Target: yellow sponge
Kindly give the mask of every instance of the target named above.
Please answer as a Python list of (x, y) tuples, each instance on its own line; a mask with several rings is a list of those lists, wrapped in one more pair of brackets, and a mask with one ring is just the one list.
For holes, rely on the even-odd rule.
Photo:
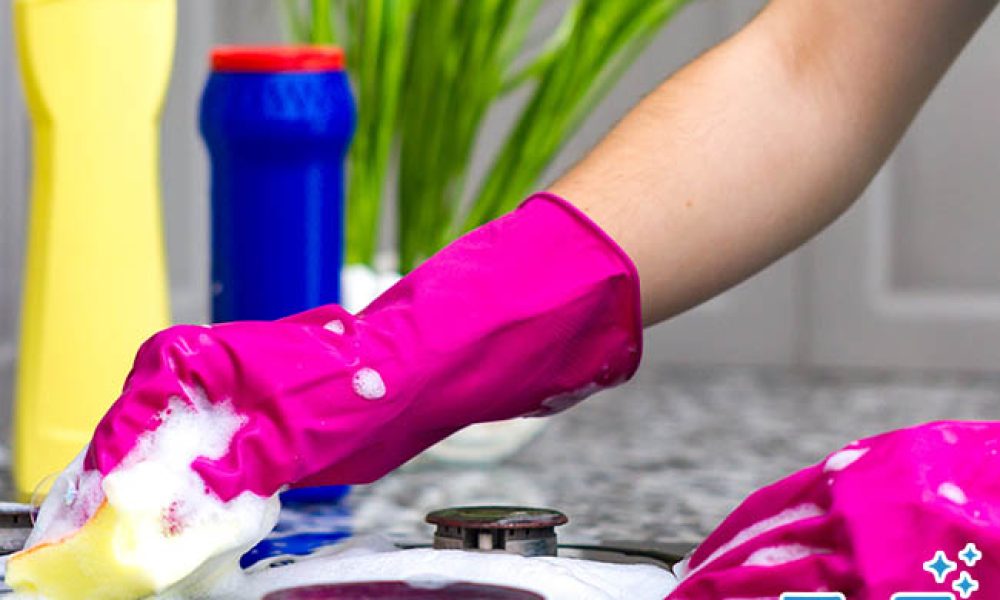
[(49, 600), (127, 600), (149, 596), (154, 593), (154, 584), (146, 573), (120, 562), (117, 547), (120, 542), (120, 520), (116, 510), (105, 502), (79, 530), (60, 540), (35, 546), (12, 556), (7, 564), (6, 584), (17, 592), (39, 595)]

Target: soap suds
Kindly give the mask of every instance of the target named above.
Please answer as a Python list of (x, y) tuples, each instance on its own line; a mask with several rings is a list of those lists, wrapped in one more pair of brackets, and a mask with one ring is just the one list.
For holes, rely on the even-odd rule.
[(352, 381), (353, 390), (361, 397), (370, 400), (375, 400), (384, 397), (386, 393), (386, 389), (385, 384), (380, 374), (372, 368), (365, 367), (358, 370), (354, 375)]
[[(277, 518), (277, 498), (260, 498), (248, 492), (225, 504), (204, 489), (204, 484), (190, 466), (195, 457), (219, 458), (227, 452), (230, 439), (244, 422), (228, 403), (211, 404), (197, 391), (189, 390), (188, 400), (175, 399), (163, 414), (163, 424), (154, 432), (144, 435), (121, 466), (102, 480), (95, 472), (82, 472), (82, 457), (60, 477), (43, 506), (34, 535), (36, 540), (51, 539), (74, 532), (104, 500), (121, 512), (122, 526), (134, 543), (116, 559), (147, 572), (160, 591), (157, 597), (163, 600), (218, 600), (234, 598), (260, 598), (271, 591), (294, 586), (372, 580), (403, 580), (425, 585), (459, 581), (513, 586), (535, 591), (552, 600), (660, 600), (674, 589), (677, 580), (669, 571), (650, 565), (620, 565), (566, 558), (545, 557), (529, 558), (501, 553), (477, 553), (423, 549), (400, 550), (385, 537), (361, 538), (321, 549), (307, 557), (275, 557), (261, 562), (244, 572), (238, 568), (239, 556), (269, 532)], [(378, 372), (364, 368), (359, 395), (380, 397), (386, 392)]]
[(79, 529), (93, 514), (105, 499), (104, 493), (100, 485), (100, 474), (95, 471), (84, 472), (82, 467), (84, 455), (82, 451), (53, 484), (35, 519), (34, 527), (26, 543), (26, 549), (42, 543), (53, 542), (63, 538)]
[(565, 558), (545, 557), (528, 558), (504, 553), (487, 553), (423, 549), (399, 550), (385, 537), (371, 536), (351, 540), (282, 566), (269, 567), (270, 564), (284, 564), (281, 556), (258, 564), (244, 574), (216, 580), (212, 586), (188, 587), (184, 592), (160, 595), (163, 600), (220, 600), (224, 598), (259, 598), (274, 590), (314, 584), (383, 580), (400, 580), (422, 585), (438, 585), (458, 581), (511, 586), (537, 592), (550, 600), (661, 600), (676, 587), (676, 579), (667, 571), (651, 565), (621, 565)]
[(82, 470), (82, 455), (60, 476), (42, 506), (28, 545), (57, 541), (79, 529), (104, 501), (117, 512), (115, 539), (129, 542), (117, 544), (116, 561), (122, 566), (144, 572), (157, 590), (165, 589), (188, 576), (197, 577), (204, 573), (238, 569), (238, 557), (267, 534), (276, 522), (280, 506), (277, 497), (265, 498), (246, 492), (226, 503), (206, 490), (204, 482), (189, 466), (198, 457), (217, 459), (227, 452), (231, 438), (245, 423), (228, 402), (210, 403), (200, 390), (186, 389), (187, 399), (173, 398), (161, 416), (163, 422), (156, 430), (142, 435), (134, 448), (118, 467), (101, 480), (99, 472)]

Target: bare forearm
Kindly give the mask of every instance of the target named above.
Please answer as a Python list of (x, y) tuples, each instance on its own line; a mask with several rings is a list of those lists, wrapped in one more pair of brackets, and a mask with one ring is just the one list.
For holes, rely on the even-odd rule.
[(738, 283), (804, 242), (845, 210), (870, 181), (932, 89), (990, 11), (997, 0), (931, 0), (916, 2), (909, 0), (775, 0), (741, 32), (681, 70), (640, 103), (587, 157), (550, 188), (584, 209), (622, 245), (638, 265), (643, 291), (643, 312), (647, 324), (668, 318)]

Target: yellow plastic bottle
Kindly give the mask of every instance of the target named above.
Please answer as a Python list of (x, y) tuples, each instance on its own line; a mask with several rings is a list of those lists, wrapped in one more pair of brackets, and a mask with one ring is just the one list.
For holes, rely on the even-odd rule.
[(14, 479), (19, 496), (27, 498), (46, 476), (62, 470), (86, 444), (98, 420), (116, 398), (140, 342), (169, 323), (165, 261), (158, 187), (158, 122), (171, 67), (176, 27), (175, 0), (14, 0), (14, 22), (25, 93), (33, 125), (33, 178), (14, 414)]

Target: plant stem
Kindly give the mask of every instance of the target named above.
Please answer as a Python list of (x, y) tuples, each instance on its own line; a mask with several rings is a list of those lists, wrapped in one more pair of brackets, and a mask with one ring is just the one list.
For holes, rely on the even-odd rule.
[[(513, 208), (534, 187), (558, 152), (625, 69), (685, 0), (618, 0), (612, 3), (601, 0), (579, 0), (566, 15), (563, 28), (570, 31), (564, 42), (548, 54), (544, 54), (532, 68), (538, 73), (534, 91), (488, 172), (461, 229), (468, 229), (486, 222)], [(454, 236), (462, 231), (456, 228)]]
[(332, 16), (332, 11), (331, 0), (312, 0), (312, 27), (310, 39), (311, 43), (317, 45), (329, 45), (333, 43)]
[[(398, 151), (397, 200), (399, 267), (404, 274), (465, 229), (477, 226), (509, 210), (537, 185), (555, 156), (646, 45), (686, 0), (575, 0), (539, 53), (520, 69), (510, 68), (525, 51), (525, 41), (541, 0), (337, 0), (312, 0), (307, 16), (297, 1), (285, 0), (288, 25), (295, 40), (316, 43), (340, 43), (345, 47), (358, 103), (358, 124), (348, 163), (347, 263), (373, 264), (377, 247), (380, 211), (390, 159)], [(468, 171), (486, 113), (507, 93), (530, 87), (530, 94), (465, 211), (462, 202), (469, 194)]]

